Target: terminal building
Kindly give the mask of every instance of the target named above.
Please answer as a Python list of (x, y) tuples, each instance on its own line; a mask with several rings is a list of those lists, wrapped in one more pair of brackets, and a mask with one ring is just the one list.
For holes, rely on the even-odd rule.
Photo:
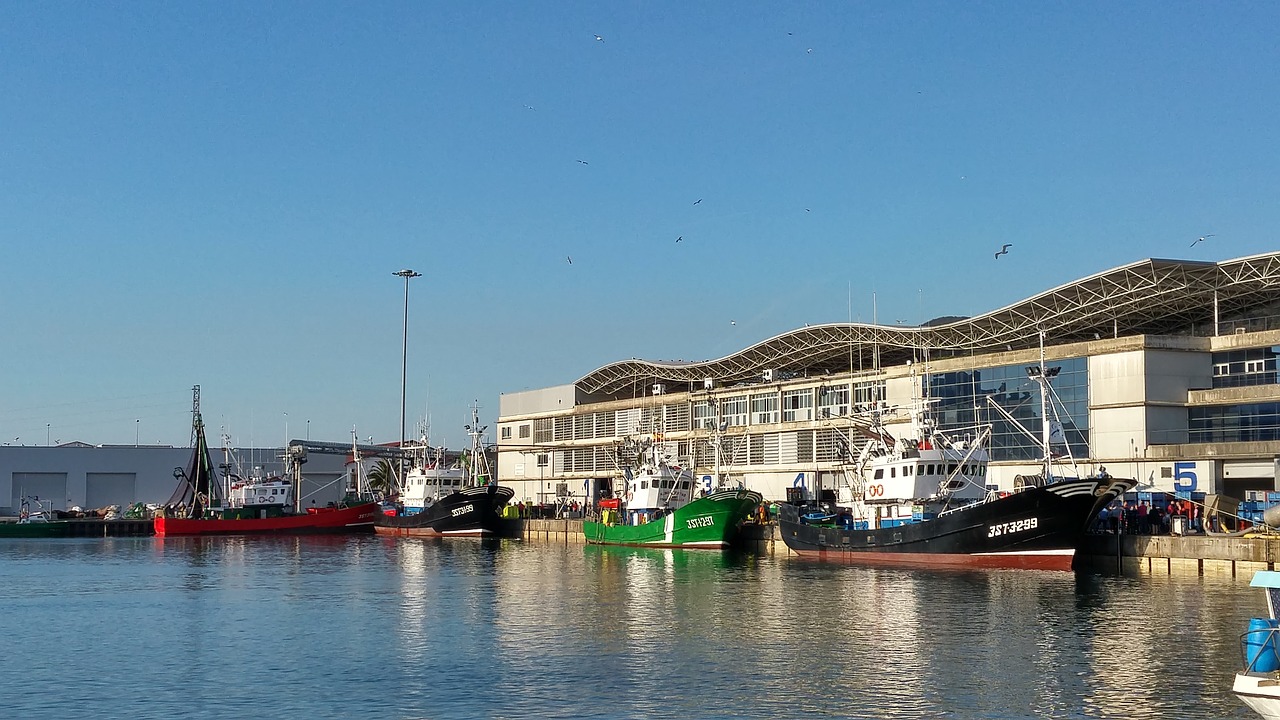
[(663, 451), (709, 483), (714, 461), (711, 440), (720, 422), (720, 472), (773, 500), (784, 500), (790, 487), (809, 493), (835, 487), (837, 475), (864, 442), (856, 431), (873, 409), (891, 415), (925, 397), (940, 429), (990, 425), (988, 484), (997, 490), (1013, 489), (1015, 476), (1040, 473), (1041, 400), (1027, 368), (1056, 367), (1051, 421), (1058, 455), (1076, 460), (1077, 472), (1136, 477), (1142, 486), (1161, 491), (1222, 493), (1243, 499), (1250, 490), (1280, 490), (1280, 388), (1276, 368), (1280, 349), (1280, 252), (1215, 263), (1150, 258), (1090, 276), (978, 317), (940, 319), (919, 327), (840, 323), (807, 326), (765, 340), (726, 357), (703, 362), (624, 360), (596, 369), (569, 385), (502, 394), (498, 424), (498, 481), (515, 489), (515, 502), (536, 503), (591, 502), (620, 475), (616, 450), (624, 440), (643, 433), (662, 443)]

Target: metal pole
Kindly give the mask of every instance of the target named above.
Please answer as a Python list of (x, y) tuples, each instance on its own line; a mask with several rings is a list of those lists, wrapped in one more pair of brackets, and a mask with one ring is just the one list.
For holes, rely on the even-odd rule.
[(422, 275), (410, 269), (403, 269), (393, 274), (405, 279), (405, 289), (403, 319), (402, 354), (402, 372), (399, 437), (398, 447), (402, 447), (405, 436), (405, 394), (407, 378), (407, 320), (408, 314), (409, 280)]

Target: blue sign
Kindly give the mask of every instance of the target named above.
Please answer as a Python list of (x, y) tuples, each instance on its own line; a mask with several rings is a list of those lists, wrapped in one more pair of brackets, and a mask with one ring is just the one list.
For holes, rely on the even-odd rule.
[(806, 478), (806, 473), (802, 472), (797, 474), (797, 475), (793, 481), (793, 487), (807, 487)]
[(712, 489), (712, 475), (704, 475), (701, 479), (702, 485), (705, 493), (710, 493)]

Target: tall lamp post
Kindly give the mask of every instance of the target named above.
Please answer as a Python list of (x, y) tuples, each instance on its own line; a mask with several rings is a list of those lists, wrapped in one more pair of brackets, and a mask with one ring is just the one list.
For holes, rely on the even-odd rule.
[(410, 269), (403, 269), (392, 274), (404, 278), (405, 282), (405, 292), (403, 320), (402, 355), (402, 373), (400, 415), (400, 431), (398, 447), (402, 447), (405, 435), (405, 391), (407, 375), (407, 323), (409, 288), (409, 280), (421, 276), (421, 274)]

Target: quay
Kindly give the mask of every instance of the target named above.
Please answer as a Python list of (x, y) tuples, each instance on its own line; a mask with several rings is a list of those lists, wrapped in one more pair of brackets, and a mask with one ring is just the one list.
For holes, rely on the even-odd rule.
[[(1199, 535), (1173, 536), (1089, 534), (1078, 551), (1078, 567), (1112, 572), (1117, 569), (1126, 574), (1174, 575), (1189, 574), (1233, 577), (1248, 580), (1255, 572), (1280, 569), (1280, 533), (1270, 537), (1223, 537)], [(528, 519), (523, 521), (519, 533), (522, 541), (559, 544), (586, 544), (581, 519)], [(763, 554), (790, 553), (783, 542), (775, 524), (752, 524), (743, 525), (740, 540), (743, 549)]]

